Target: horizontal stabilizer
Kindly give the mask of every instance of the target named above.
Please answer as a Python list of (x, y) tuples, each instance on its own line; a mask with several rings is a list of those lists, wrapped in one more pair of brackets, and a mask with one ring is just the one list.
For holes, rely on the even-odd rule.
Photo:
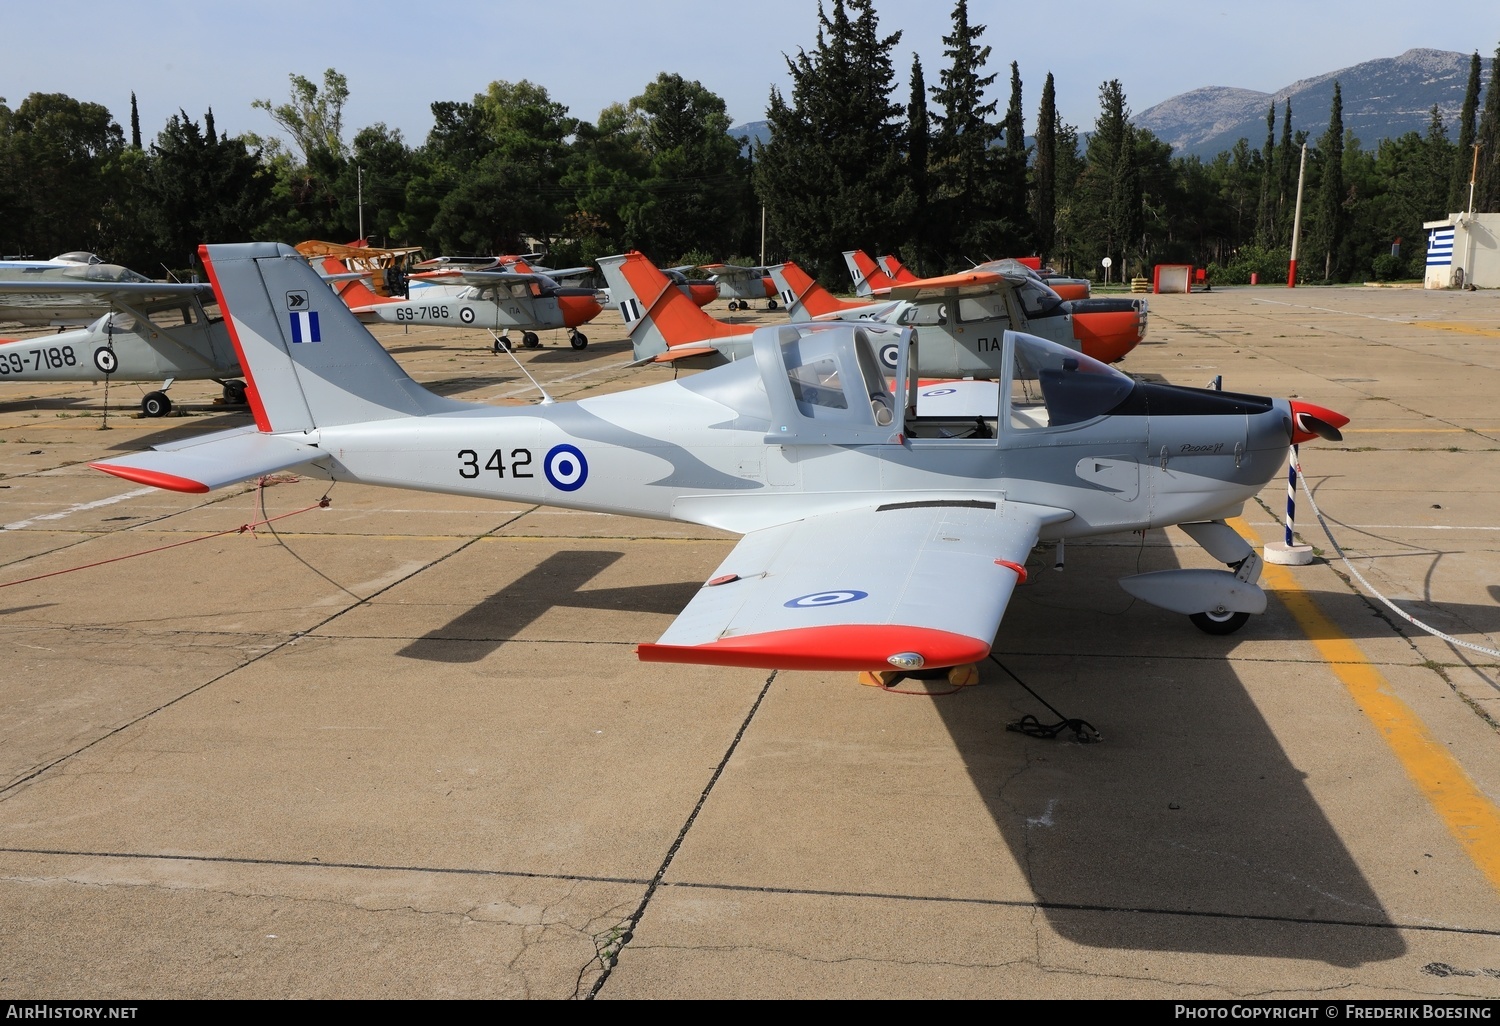
[(91, 467), (127, 480), (169, 490), (198, 493), (294, 467), (328, 456), (323, 450), (288, 438), (260, 433), (251, 426), (218, 433), (114, 459), (91, 463)]

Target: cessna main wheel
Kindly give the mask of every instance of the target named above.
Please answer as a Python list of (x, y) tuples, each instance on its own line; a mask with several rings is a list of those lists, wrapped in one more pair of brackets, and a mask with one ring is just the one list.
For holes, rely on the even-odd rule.
[(1214, 611), (1190, 614), (1189, 618), (1194, 625), (1206, 633), (1213, 635), (1227, 635), (1236, 632), (1248, 622), (1250, 616), (1248, 612)]
[(157, 418), (166, 416), (171, 412), (172, 404), (166, 393), (159, 391), (151, 391), (144, 396), (141, 403), (141, 409), (144, 416), (150, 418)]
[(226, 403), (237, 405), (244, 405), (247, 401), (246, 384), (242, 381), (232, 380), (224, 383), (223, 388), (223, 397)]
[(530, 349), (540, 347), (540, 342), (539, 337), (536, 333), (528, 331), (523, 334), (522, 341), (524, 347)]

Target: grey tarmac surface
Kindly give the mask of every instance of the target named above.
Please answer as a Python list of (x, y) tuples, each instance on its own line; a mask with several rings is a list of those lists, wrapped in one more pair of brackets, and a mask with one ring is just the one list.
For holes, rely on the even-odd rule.
[[(978, 686), (939, 698), (860, 687), (852, 675), (641, 665), (632, 646), (655, 639), (733, 544), (731, 535), (691, 526), (372, 488), (328, 485), (290, 475), (201, 497), (139, 488), (87, 469), (89, 459), (249, 421), (244, 410), (215, 403), (218, 386), (182, 382), (171, 391), (182, 415), (148, 422), (132, 412), (148, 385), (114, 385), (107, 432), (100, 386), (0, 384), (0, 944), (0, 993), (9, 998), (1285, 997), (1329, 998), (1500, 997), (1500, 661), (1420, 633), (1360, 592), (1336, 561), (1280, 572), (1267, 613), (1227, 639), (1202, 635), (1183, 618), (1133, 601), (1113, 582), (1129, 572), (1212, 563), (1177, 529), (1069, 545), (1064, 573), (1040, 547), (998, 633), (995, 656), (1054, 706), (1099, 728), (1103, 744), (1032, 739), (1004, 728), (1025, 714), (1052, 715), (992, 663)], [(1150, 335), (1122, 367), (1173, 382), (1300, 397), (1352, 416), (1345, 443), (1303, 446), (1303, 470), (1357, 569), (1404, 609), (1458, 638), (1494, 649), (1500, 641), (1500, 293), (1269, 287), (1151, 298)], [(446, 394), (492, 404), (535, 400), (517, 366), (473, 334), (386, 328), (379, 336), (417, 379)], [(561, 400), (670, 378), (672, 368), (632, 369), (618, 316), (605, 314), (579, 353), (556, 331), (517, 358)], [(1242, 529), (1277, 540), (1286, 484), (1280, 475), (1246, 511)], [(1303, 501), (1298, 533), (1333, 558)]]

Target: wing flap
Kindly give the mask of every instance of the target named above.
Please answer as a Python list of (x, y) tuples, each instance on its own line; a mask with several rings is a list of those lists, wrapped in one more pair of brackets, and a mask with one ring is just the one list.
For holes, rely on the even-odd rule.
[(149, 451), (91, 463), (93, 468), (127, 480), (169, 490), (198, 493), (311, 462), (328, 455), (322, 449), (283, 437), (259, 432), (252, 426), (163, 446)]
[(925, 666), (953, 665), (982, 658), (987, 652), (1026, 559), (1043, 525), (1070, 517), (1069, 511), (1017, 503), (936, 500), (858, 509), (820, 516), (747, 534), (655, 645), (639, 645), (638, 656), (644, 660), (795, 669), (882, 669), (891, 667), (890, 656), (915, 654)]

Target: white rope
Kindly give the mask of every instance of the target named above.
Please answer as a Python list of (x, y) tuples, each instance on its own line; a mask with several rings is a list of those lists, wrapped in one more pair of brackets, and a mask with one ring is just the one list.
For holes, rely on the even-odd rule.
[(1489, 648), (1452, 637), (1418, 620), (1394, 604), (1370, 584), (1353, 565), (1332, 534), (1327, 523), (1316, 502), (1299, 465), (1295, 468), (1301, 480), (1301, 487), (1330, 543), (1352, 575), (1371, 594), (1403, 619), (1425, 632), (1454, 645), (1459, 646), (1491, 656), (1500, 657), (1500, 650)]

